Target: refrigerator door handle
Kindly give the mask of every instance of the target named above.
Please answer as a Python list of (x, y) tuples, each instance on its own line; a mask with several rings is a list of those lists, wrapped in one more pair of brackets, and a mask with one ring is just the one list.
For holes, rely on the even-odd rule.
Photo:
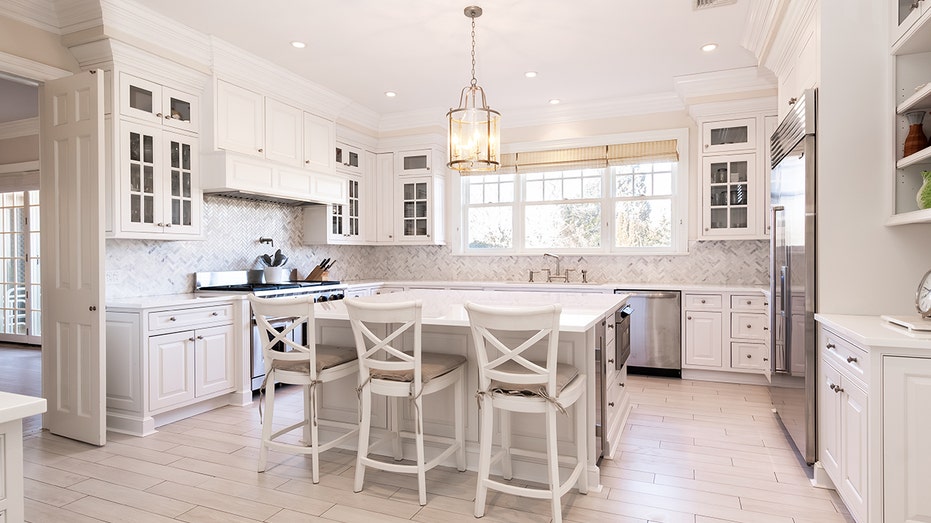
[[(775, 205), (771, 209), (771, 221), (772, 231), (770, 239), (770, 271), (771, 277), (770, 288), (770, 372), (774, 374), (781, 371), (778, 365), (777, 351), (779, 347), (777, 336), (779, 332), (777, 325), (777, 316), (785, 317), (785, 278), (786, 274), (785, 266), (779, 266), (777, 276), (776, 250), (780, 234), (785, 230), (778, 228), (777, 214), (785, 211), (784, 206)], [(788, 254), (788, 249), (785, 245), (785, 253)], [(783, 245), (785, 241), (783, 236)]]

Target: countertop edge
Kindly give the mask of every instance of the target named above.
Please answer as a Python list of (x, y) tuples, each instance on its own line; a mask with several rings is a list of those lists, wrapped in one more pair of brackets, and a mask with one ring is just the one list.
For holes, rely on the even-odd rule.
[(931, 356), (931, 333), (925, 334), (919, 334), (911, 333), (904, 328), (889, 324), (878, 316), (859, 315), (827, 314), (818, 313), (814, 315), (815, 320), (854, 342), (874, 348), (922, 349), (928, 351)]
[(4, 423), (46, 412), (47, 408), (47, 404), (46, 399), (42, 398), (11, 393), (4, 392), (0, 392), (0, 423)]

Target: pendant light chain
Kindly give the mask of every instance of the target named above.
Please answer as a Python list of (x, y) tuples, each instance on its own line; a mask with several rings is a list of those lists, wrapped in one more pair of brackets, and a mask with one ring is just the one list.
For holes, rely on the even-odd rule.
[(471, 82), (471, 86), (474, 87), (477, 85), (475, 70), (476, 61), (475, 54), (475, 34), (476, 36), (475, 28), (476, 26), (475, 17), (472, 17), (472, 29), (471, 33), (472, 45), (471, 53), (472, 65), (471, 73), (472, 77)]

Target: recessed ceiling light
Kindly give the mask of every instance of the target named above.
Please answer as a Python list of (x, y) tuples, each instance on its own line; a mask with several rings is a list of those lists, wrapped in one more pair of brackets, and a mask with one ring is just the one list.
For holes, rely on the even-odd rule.
[(554, 105), (561, 103), (561, 100), (557, 99), (550, 99), (548, 102), (549, 104)]
[(384, 93), (386, 97), (391, 98), (396, 97), (397, 95), (397, 93), (393, 91), (387, 91)]
[(528, 71), (524, 73), (524, 74), (526, 78), (533, 78), (537, 77), (538, 73), (535, 71)]
[(713, 51), (717, 48), (717, 44), (715, 43), (710, 43), (703, 45), (700, 49), (705, 52), (709, 52)]
[(297, 41), (293, 41), (289, 43), (294, 47), (298, 49), (302, 49), (306, 47), (306, 44), (303, 42)]

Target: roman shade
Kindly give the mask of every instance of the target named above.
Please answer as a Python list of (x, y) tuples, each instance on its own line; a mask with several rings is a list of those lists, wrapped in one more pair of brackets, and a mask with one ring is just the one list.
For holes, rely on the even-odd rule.
[(536, 151), (501, 154), (501, 163), (496, 174), (534, 173), (605, 167), (610, 166), (631, 165), (650, 162), (678, 162), (677, 139), (628, 143), (600, 146), (543, 151)]

